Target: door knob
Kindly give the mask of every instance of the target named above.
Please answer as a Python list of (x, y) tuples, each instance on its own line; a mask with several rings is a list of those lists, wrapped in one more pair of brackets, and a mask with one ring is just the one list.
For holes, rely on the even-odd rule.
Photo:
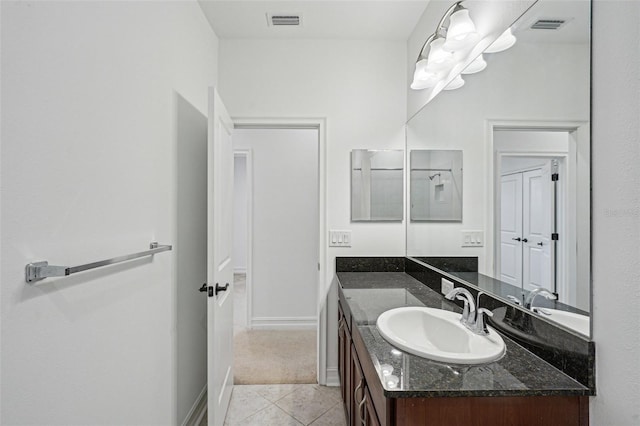
[(527, 243), (528, 241), (528, 239), (527, 238), (523, 238), (522, 241), (522, 242)]
[(213, 287), (209, 286), (207, 286), (207, 283), (203, 283), (201, 287), (199, 289), (200, 292), (206, 292), (208, 293), (208, 297), (213, 297)]
[(216, 283), (215, 290), (215, 295), (216, 295), (220, 292), (227, 291), (228, 287), (229, 287), (229, 283), (226, 283), (224, 287), (219, 285), (220, 284)]
[(519, 237), (515, 237), (517, 238), (512, 238), (512, 240), (519, 241), (521, 241), (521, 238)]
[(538, 242), (537, 245), (542, 246), (543, 246), (543, 242)]

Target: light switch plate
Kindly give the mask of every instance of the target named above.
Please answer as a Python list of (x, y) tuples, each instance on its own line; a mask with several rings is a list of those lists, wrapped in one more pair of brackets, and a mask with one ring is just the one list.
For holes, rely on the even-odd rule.
[(461, 247), (480, 247), (484, 246), (484, 230), (462, 230), (461, 233)]
[(441, 278), (441, 292), (444, 296), (450, 292), (454, 289), (454, 283), (444, 278)]
[(329, 247), (351, 247), (351, 234), (352, 234), (350, 230), (330, 230), (329, 239)]

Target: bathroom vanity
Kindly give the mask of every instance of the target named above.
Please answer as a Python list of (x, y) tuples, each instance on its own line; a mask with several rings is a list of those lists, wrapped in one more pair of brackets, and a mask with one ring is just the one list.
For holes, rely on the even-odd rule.
[[(477, 365), (460, 365), (437, 362), (401, 351), (386, 341), (377, 330), (376, 321), (379, 315), (390, 309), (408, 306), (424, 306), (457, 312), (461, 311), (460, 307), (446, 299), (439, 293), (404, 271), (392, 272), (341, 272), (338, 267), (338, 320), (339, 368), (342, 396), (349, 425), (547, 425), (588, 425), (588, 396), (593, 394), (593, 389), (566, 374), (504, 335), (506, 354), (495, 362)], [(379, 264), (374, 270), (395, 270)], [(408, 258), (402, 262), (412, 263)]]

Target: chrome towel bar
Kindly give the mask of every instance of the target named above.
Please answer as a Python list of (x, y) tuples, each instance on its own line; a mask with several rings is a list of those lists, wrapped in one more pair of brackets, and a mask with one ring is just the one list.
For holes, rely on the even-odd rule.
[(33, 283), (48, 277), (52, 277), (67, 276), (75, 273), (123, 262), (147, 256), (166, 251), (172, 250), (172, 245), (160, 245), (156, 242), (151, 242), (149, 250), (128, 255), (116, 257), (109, 259), (72, 267), (64, 266), (57, 266), (49, 265), (47, 261), (36, 262), (27, 264), (25, 268), (25, 278), (27, 283)]

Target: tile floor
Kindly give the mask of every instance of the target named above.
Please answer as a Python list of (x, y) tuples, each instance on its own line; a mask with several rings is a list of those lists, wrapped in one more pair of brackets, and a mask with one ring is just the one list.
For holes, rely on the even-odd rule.
[(346, 426), (343, 407), (339, 387), (328, 387), (312, 384), (302, 385), (283, 384), (279, 385), (235, 385), (225, 423), (230, 426), (238, 425), (247, 426), (298, 426), (302, 425), (323, 426)]

